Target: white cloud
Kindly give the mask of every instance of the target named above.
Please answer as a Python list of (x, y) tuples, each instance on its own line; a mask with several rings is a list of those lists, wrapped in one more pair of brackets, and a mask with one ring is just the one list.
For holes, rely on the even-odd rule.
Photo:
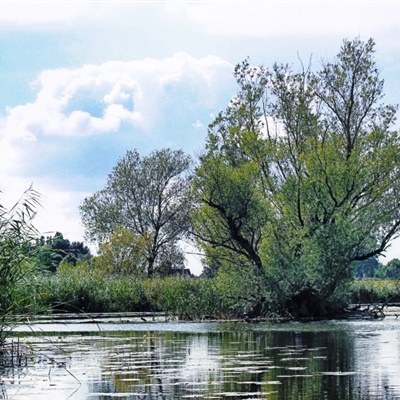
[[(165, 110), (172, 114), (176, 111), (184, 115), (193, 108), (200, 110), (218, 107), (221, 88), (225, 90), (227, 81), (234, 84), (231, 73), (234, 66), (220, 58), (211, 56), (197, 59), (185, 53), (180, 53), (162, 60), (153, 59), (127, 62), (112, 61), (97, 65), (86, 65), (76, 69), (57, 69), (43, 71), (32, 84), (32, 89), (36, 95), (32, 102), (7, 108), (6, 114), (0, 120), (0, 144), (2, 151), (0, 162), (0, 188), (10, 199), (15, 199), (33, 182), (35, 187), (43, 196), (43, 209), (38, 213), (37, 227), (42, 232), (59, 230), (73, 240), (83, 240), (83, 231), (78, 210), (79, 203), (89, 194), (82, 191), (86, 182), (77, 183), (68, 171), (64, 173), (63, 168), (72, 168), (66, 159), (69, 155), (63, 149), (72, 153), (79, 148), (79, 161), (92, 157), (96, 151), (94, 136), (101, 138), (100, 133), (115, 134), (125, 124), (150, 136), (152, 127), (166, 118)], [(89, 146), (83, 150), (79, 146), (87, 136), (92, 136)], [(93, 189), (93, 176), (85, 180)], [(59, 164), (57, 157), (58, 153), (65, 158)], [(98, 153), (98, 158), (107, 157), (102, 153)], [(174, 126), (165, 127), (173, 131)], [(188, 129), (192, 129), (190, 119)], [(173, 114), (172, 123), (176, 120)]]
[[(229, 84), (234, 85), (231, 73), (234, 67), (219, 57), (209, 56), (198, 59), (184, 53), (178, 53), (171, 57), (159, 60), (150, 58), (139, 61), (124, 62), (112, 61), (97, 65), (86, 65), (76, 69), (56, 69), (43, 71), (32, 84), (32, 89), (37, 95), (32, 102), (7, 108), (4, 116), (0, 118), (0, 144), (3, 154), (0, 160), (0, 177), (3, 181), (15, 177), (32, 174), (32, 168), (46, 168), (46, 159), (55, 161), (54, 152), (68, 156), (62, 149), (67, 147), (71, 152), (82, 138), (95, 135), (118, 133), (123, 126), (132, 132), (132, 136), (158, 137), (160, 130), (167, 136), (172, 134), (181, 121), (188, 117), (187, 126), (188, 130), (192, 129), (193, 115), (218, 107), (221, 95)], [(79, 154), (86, 155), (79, 150)]]
[(44, 25), (53, 25), (58, 29), (60, 23), (67, 23), (72, 20), (105, 17), (115, 10), (115, 4), (111, 8), (109, 4), (96, 1), (83, 1), (79, 0), (61, 1), (57, 0), (51, 1), (42, 1), (31, 0), (29, 1), (2, 1), (0, 4), (0, 22), (4, 24), (11, 24), (14, 28), (36, 26), (42, 29)]
[(41, 206), (37, 208), (37, 214), (33, 222), (35, 227), (41, 235), (52, 235), (57, 231), (61, 231), (69, 239), (75, 241), (83, 241), (84, 230), (81, 224), (78, 208), (82, 201), (89, 193), (73, 191), (68, 188), (63, 187), (61, 182), (51, 179), (35, 179), (34, 183), (27, 178), (14, 176), (11, 180), (2, 181), (0, 203), (9, 209), (19, 200), (21, 196), (32, 184), (33, 188), (40, 194), (40, 202)]
[(4, 135), (10, 135), (21, 140), (36, 140), (39, 135), (62, 136), (84, 136), (118, 131), (122, 123), (148, 130), (160, 116), (160, 112), (164, 105), (179, 100), (181, 95), (188, 96), (188, 107), (198, 104), (211, 105), (215, 100), (220, 82), (230, 78), (232, 65), (217, 57), (209, 56), (198, 60), (185, 53), (179, 53), (163, 60), (147, 59), (141, 61), (123, 62), (113, 61), (98, 65), (86, 65), (81, 68), (72, 70), (60, 69), (43, 71), (31, 87), (38, 91), (34, 102), (7, 109), (7, 114), (0, 125)]
[[(302, 35), (313, 35), (316, 40), (327, 35), (343, 37), (375, 37), (379, 43), (385, 42), (388, 47), (399, 46), (395, 38), (399, 28), (398, 19), (400, 5), (399, 1), (379, 1), (345, 0), (281, 1), (193, 1), (122, 1), (118, 2), (100, 1), (42, 1), (33, 0), (29, 1), (0, 1), (0, 23), (10, 29), (19, 29), (58, 30), (62, 28), (72, 33), (78, 25), (80, 30), (90, 27), (101, 35), (106, 27), (108, 31), (106, 39), (116, 31), (125, 33), (132, 32), (132, 26), (140, 26), (146, 18), (146, 26), (156, 30), (162, 21), (180, 30), (182, 20), (200, 32), (213, 35), (233, 35), (231, 47), (235, 47), (235, 38), (287, 38)], [(146, 36), (149, 32), (143, 31)], [(113, 44), (118, 47), (118, 43)]]
[(200, 129), (204, 128), (204, 127), (203, 123), (199, 120), (197, 120), (191, 125), (196, 129)]
[(396, 2), (334, 1), (240, 1), (227, 3), (223, 1), (213, 2), (179, 2), (176, 8), (180, 8), (180, 12), (207, 31), (212, 34), (253, 36), (266, 37), (286, 36), (302, 34), (314, 34), (323, 35), (327, 34), (352, 35), (365, 34), (367, 30), (371, 34), (379, 34), (394, 27), (398, 27), (398, 16), (400, 9), (400, 3)]

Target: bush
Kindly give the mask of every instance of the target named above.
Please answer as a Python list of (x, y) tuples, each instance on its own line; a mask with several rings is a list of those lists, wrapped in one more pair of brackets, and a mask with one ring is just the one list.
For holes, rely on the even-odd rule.
[(266, 291), (263, 281), (253, 268), (245, 268), (241, 269), (240, 266), (222, 266), (213, 280), (213, 284), (216, 300), (215, 304), (223, 318), (250, 316), (248, 317), (262, 316), (268, 312), (267, 298), (269, 300), (269, 295)]

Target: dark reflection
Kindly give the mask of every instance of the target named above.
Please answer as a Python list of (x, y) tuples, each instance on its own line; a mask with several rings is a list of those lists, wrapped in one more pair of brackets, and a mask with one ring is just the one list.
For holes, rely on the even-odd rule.
[[(216, 399), (220, 398), (290, 400), (336, 399), (347, 400), (382, 399), (400, 399), (400, 324), (355, 323), (299, 324), (216, 324), (208, 333), (199, 327), (199, 332), (127, 331), (90, 333), (71, 336), (58, 336), (57, 346), (53, 347), (52, 357), (58, 360), (67, 359), (67, 368), (80, 379), (80, 385), (70, 398), (78, 400), (103, 400), (113, 398), (112, 393), (119, 396), (114, 398), (161, 399)], [(36, 368), (54, 369), (54, 366), (42, 366), (36, 362)], [(22, 398), (17, 395), (13, 399), (30, 399), (26, 394)], [(55, 381), (54, 385), (62, 389), (62, 384)], [(25, 394), (22, 387), (18, 393)], [(65, 372), (64, 377), (70, 378)]]

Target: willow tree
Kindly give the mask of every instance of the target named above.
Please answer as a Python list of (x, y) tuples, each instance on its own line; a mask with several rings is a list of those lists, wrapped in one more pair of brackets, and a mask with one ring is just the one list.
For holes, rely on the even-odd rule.
[(80, 208), (83, 223), (86, 229), (86, 237), (90, 240), (103, 244), (109, 241), (113, 234), (121, 228), (131, 232), (134, 239), (132, 243), (132, 249), (136, 249), (138, 240), (144, 254), (135, 256), (146, 258), (146, 264), (143, 273), (151, 276), (166, 263), (174, 263), (174, 260), (179, 260), (179, 268), (182, 267), (182, 254), (178, 243), (187, 230), (187, 216), (191, 205), (188, 194), (189, 182), (187, 173), (190, 163), (190, 157), (184, 154), (182, 150), (173, 151), (169, 149), (155, 151), (145, 157), (141, 157), (137, 151), (129, 151), (117, 164), (109, 175), (105, 188), (95, 193), (83, 201)]
[(194, 217), (194, 226), (200, 245), (214, 257), (216, 248), (246, 257), (251, 268), (258, 270), (266, 279), (271, 294), (281, 307), (289, 308), (298, 315), (329, 312), (328, 304), (338, 304), (343, 298), (347, 283), (352, 279), (352, 263), (384, 253), (392, 239), (399, 235), (400, 223), (400, 159), (398, 134), (393, 128), (397, 107), (383, 104), (383, 83), (374, 59), (374, 41), (345, 40), (337, 57), (333, 61), (322, 63), (321, 71), (313, 72), (310, 66), (295, 73), (290, 66), (275, 64), (272, 69), (251, 66), (248, 59), (236, 67), (235, 74), (239, 87), (238, 94), (210, 127), (206, 147), (196, 171), (195, 187), (200, 206)]

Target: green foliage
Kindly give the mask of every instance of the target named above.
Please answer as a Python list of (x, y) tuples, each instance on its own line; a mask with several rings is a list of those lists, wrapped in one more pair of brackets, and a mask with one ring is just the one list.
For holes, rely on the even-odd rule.
[(181, 319), (191, 320), (202, 319), (206, 317), (215, 315), (215, 296), (212, 286), (212, 282), (205, 279), (196, 279), (184, 277), (167, 277), (162, 279), (157, 278), (144, 282), (150, 301), (156, 309), (168, 312), (172, 316), (177, 316)]
[[(200, 278), (172, 277), (148, 280), (144, 282), (146, 292), (150, 303), (157, 309), (165, 311), (181, 319), (194, 320), (213, 318), (214, 319), (223, 319), (252, 317), (256, 316), (253, 312), (256, 306), (260, 307), (257, 316), (265, 315), (267, 310), (262, 286), (257, 278), (248, 273), (241, 274), (235, 269), (224, 271), (220, 270), (214, 279)], [(249, 292), (250, 284), (254, 290)]]
[(55, 272), (60, 264), (64, 262), (75, 265), (79, 261), (87, 260), (91, 258), (90, 249), (81, 242), (71, 242), (63, 237), (63, 236), (60, 232), (56, 232), (54, 236), (44, 237), (43, 236), (36, 240), (34, 247), (35, 249), (35, 258), (39, 268), (46, 269), (50, 271)]
[(370, 258), (366, 260), (360, 261), (355, 262), (354, 267), (354, 274), (356, 278), (364, 278), (369, 277), (367, 278), (378, 277), (383, 277), (382, 275), (383, 265), (378, 261), (378, 257), (376, 256)]
[[(31, 188), (24, 192), (20, 200), (9, 210), (0, 205), (0, 345), (4, 340), (10, 324), (10, 318), (16, 316), (17, 314), (22, 315), (34, 310), (35, 301), (34, 300), (35, 295), (34, 276), (35, 270), (30, 261), (32, 254), (31, 242), (37, 233), (32, 223), (36, 210), (39, 205), (39, 194)], [(29, 292), (24, 292), (21, 287), (29, 287)]]
[(396, 258), (389, 261), (386, 265), (382, 266), (379, 270), (377, 270), (375, 275), (377, 278), (386, 279), (400, 279), (400, 260)]
[(374, 41), (345, 40), (336, 60), (323, 64), (319, 72), (314, 73), (308, 68), (295, 73), (288, 65), (274, 65), (272, 69), (251, 66), (248, 59), (236, 67), (235, 74), (239, 87), (238, 94), (210, 127), (205, 151), (195, 172), (194, 191), (199, 205), (193, 213), (193, 225), (198, 242), (205, 252), (211, 265), (217, 265), (218, 249), (224, 258), (246, 257), (247, 267), (256, 271), (267, 283), (273, 301), (283, 309), (295, 298), (311, 302), (322, 301), (340, 306), (352, 281), (355, 261), (362, 261), (383, 253), (400, 228), (400, 158), (398, 150), (400, 142), (397, 132), (392, 129), (395, 119), (396, 107), (382, 104), (383, 84), (374, 61)]
[(239, 265), (233, 265), (229, 266), (225, 264), (219, 269), (217, 274), (213, 281), (213, 286), (216, 294), (217, 306), (223, 313), (222, 318), (237, 317), (247, 317), (251, 318), (255, 317), (266, 316), (270, 310), (271, 304), (270, 296), (262, 277), (253, 269)]
[(400, 284), (398, 280), (378, 279), (364, 279), (362, 280), (355, 280), (350, 289), (351, 301), (354, 304), (363, 304), (386, 303), (400, 303)]
[(45, 295), (42, 300), (54, 310), (59, 310), (73, 312), (120, 312), (147, 311), (148, 308), (141, 281), (133, 277), (124, 277), (106, 274), (93, 266), (91, 262), (87, 262), (74, 266), (64, 264), (55, 275), (46, 275), (41, 277), (41, 290)]
[(251, 260), (257, 267), (261, 268), (261, 261), (259, 255), (259, 247), (262, 235), (262, 231), (267, 219), (267, 207), (255, 184), (258, 172), (254, 163), (246, 162), (233, 166), (226, 165), (222, 157), (209, 154), (201, 158), (202, 164), (196, 170), (196, 178), (194, 183), (199, 201), (205, 205), (193, 214), (192, 223), (197, 237), (207, 256), (211, 258), (210, 246), (217, 246), (225, 250), (244, 256)]
[(121, 228), (131, 231), (145, 246), (141, 247), (143, 251), (142, 255), (146, 260), (145, 272), (150, 278), (166, 260), (181, 259), (181, 251), (177, 244), (187, 230), (188, 226), (188, 216), (191, 202), (188, 196), (189, 180), (185, 174), (190, 166), (190, 158), (181, 151), (173, 151), (169, 149), (164, 149), (152, 152), (149, 156), (141, 158), (137, 151), (128, 151), (124, 158), (119, 161), (110, 174), (105, 188), (85, 199), (80, 208), (83, 224), (85, 225), (87, 237), (102, 244), (108, 242), (115, 230)]
[(140, 236), (125, 228), (119, 227), (112, 234), (109, 241), (101, 245), (99, 249), (99, 254), (94, 260), (96, 267), (107, 273), (124, 276), (134, 275), (138, 277), (143, 275), (147, 261), (145, 257), (145, 250), (148, 246), (148, 242), (149, 238), (145, 236)]
[[(57, 273), (38, 275), (34, 282), (38, 295), (35, 300), (38, 307), (55, 311), (82, 312), (120, 312), (163, 311), (174, 317), (186, 320), (221, 319), (252, 317), (257, 316), (251, 313), (256, 306), (261, 307), (257, 315), (266, 315), (267, 311), (266, 293), (263, 286), (258, 278), (250, 273), (239, 274), (236, 267), (218, 270), (218, 276), (214, 279), (172, 276), (168, 277), (138, 278), (134, 276), (123, 276), (119, 274), (111, 274), (98, 267), (94, 261), (81, 262), (76, 266), (64, 264), (59, 267)], [(31, 286), (26, 283), (21, 284), (20, 289), (22, 293), (28, 294)], [(254, 290), (249, 292), (250, 285)]]

